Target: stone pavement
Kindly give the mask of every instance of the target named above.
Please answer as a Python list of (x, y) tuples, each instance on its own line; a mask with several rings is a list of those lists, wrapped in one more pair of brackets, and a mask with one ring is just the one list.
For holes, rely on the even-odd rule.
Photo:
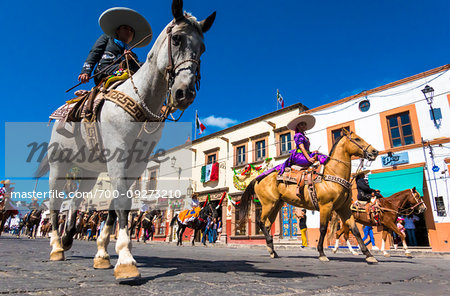
[[(450, 291), (450, 259), (448, 255), (421, 256), (410, 259), (397, 255), (387, 258), (376, 256), (380, 263), (376, 265), (366, 265), (363, 256), (354, 256), (346, 252), (341, 252), (335, 255), (327, 251), (331, 262), (325, 263), (319, 262), (316, 251), (311, 248), (294, 250), (290, 249), (279, 249), (280, 258), (276, 259), (269, 258), (267, 251), (259, 248), (248, 248), (188, 246), (178, 247), (172, 245), (159, 243), (146, 244), (133, 244), (133, 254), (138, 263), (142, 278), (132, 282), (119, 282), (114, 279), (113, 270), (93, 270), (92, 265), (96, 249), (96, 242), (75, 241), (71, 250), (66, 253), (66, 262), (49, 262), (49, 240), (40, 238), (31, 241), (25, 238), (17, 239), (4, 234), (0, 238), (0, 294), (37, 295), (155, 295), (287, 295), (364, 295), (368, 294), (389, 295), (448, 295)], [(117, 259), (114, 250), (114, 242), (110, 243), (109, 249), (114, 265)]]

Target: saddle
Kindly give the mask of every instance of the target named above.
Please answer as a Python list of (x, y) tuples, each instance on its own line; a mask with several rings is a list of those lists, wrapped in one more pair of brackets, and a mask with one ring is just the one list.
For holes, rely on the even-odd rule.
[(378, 225), (380, 224), (380, 214), (381, 210), (378, 204), (378, 200), (377, 200), (373, 203), (365, 201), (356, 201), (352, 204), (350, 208), (352, 212), (353, 212), (357, 215), (360, 215), (361, 213), (365, 213), (368, 215), (369, 219), (373, 221)]
[(323, 178), (324, 165), (316, 166), (315, 165), (305, 168), (294, 165), (290, 167), (287, 167), (282, 175), (277, 175), (277, 181), (280, 181), (284, 183), (289, 183), (297, 185), (297, 190), (296, 192), (297, 196), (301, 198), (305, 185), (308, 186), (308, 190), (310, 194), (311, 199), (314, 206), (317, 210), (319, 209), (317, 196), (314, 184), (322, 182)]

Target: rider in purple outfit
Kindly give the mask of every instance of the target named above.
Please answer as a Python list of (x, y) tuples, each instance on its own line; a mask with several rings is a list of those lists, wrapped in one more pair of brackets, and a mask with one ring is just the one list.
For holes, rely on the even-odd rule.
[(292, 130), (295, 130), (294, 140), (296, 147), (296, 149), (289, 151), (291, 153), (289, 158), (283, 163), (276, 166), (260, 175), (260, 176), (269, 174), (276, 170), (280, 175), (284, 173), (286, 167), (289, 167), (293, 165), (297, 165), (303, 167), (308, 167), (316, 161), (318, 160), (321, 164), (325, 163), (328, 157), (319, 153), (318, 151), (310, 152), (309, 150), (310, 146), (310, 142), (308, 138), (305, 134), (306, 131), (312, 128), (315, 124), (315, 118), (311, 115), (305, 114), (296, 118), (288, 123), (287, 127)]

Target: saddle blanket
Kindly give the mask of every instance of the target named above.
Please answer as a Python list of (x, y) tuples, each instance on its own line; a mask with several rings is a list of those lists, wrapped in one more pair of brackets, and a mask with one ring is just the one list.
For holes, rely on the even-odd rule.
[(199, 217), (199, 216), (201, 209), (200, 207), (193, 207), (195, 208), (185, 210), (179, 213), (178, 218), (179, 222), (186, 225), (188, 223), (194, 220)]
[(74, 103), (67, 103), (61, 106), (50, 115), (49, 118), (52, 119), (59, 120), (67, 116), (67, 115), (73, 108), (76, 104), (76, 102), (72, 102)]

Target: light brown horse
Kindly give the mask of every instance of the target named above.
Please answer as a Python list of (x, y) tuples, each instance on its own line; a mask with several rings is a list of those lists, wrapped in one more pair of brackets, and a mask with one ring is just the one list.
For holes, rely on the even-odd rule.
[[(406, 256), (410, 257), (411, 254), (407, 247), (405, 236), (398, 228), (396, 223), (398, 215), (403, 214), (408, 215), (414, 212), (418, 214), (423, 213), (426, 209), (423, 199), (414, 187), (413, 189), (407, 189), (396, 193), (386, 198), (378, 198), (376, 207), (379, 209), (379, 221), (383, 228), (382, 237), (382, 245), (381, 250), (386, 258), (390, 256), (385, 250), (385, 244), (388, 233), (395, 232), (400, 237)], [(353, 211), (353, 215), (358, 223), (368, 226), (378, 226), (377, 222), (366, 212), (357, 212)], [(337, 246), (339, 238), (344, 233), (344, 239), (348, 242), (349, 234), (349, 230), (345, 223), (340, 230), (336, 232), (336, 244), (333, 252), (337, 252)]]
[[(351, 203), (351, 195), (348, 184), (345, 188), (342, 184), (349, 181), (351, 173), (351, 156), (358, 156), (372, 161), (377, 157), (378, 151), (357, 135), (344, 129), (344, 135), (336, 141), (331, 150), (329, 159), (325, 165), (322, 182), (315, 184), (320, 214), (320, 238), (318, 244), (319, 260), (324, 261), (329, 261), (323, 250), (323, 242), (325, 237), (330, 216), (333, 210), (337, 212), (350, 229), (357, 239), (362, 251), (366, 256), (366, 261), (370, 263), (377, 263), (376, 259), (372, 256), (363, 242), (350, 209)], [(278, 172), (276, 171), (264, 176), (258, 177), (252, 181), (243, 193), (239, 207), (241, 223), (245, 222), (252, 195), (256, 194), (262, 205), (262, 211), (260, 220), (258, 224), (265, 236), (268, 250), (272, 258), (278, 257), (273, 246), (273, 239), (269, 231), (277, 216), (280, 209), (285, 202), (292, 205), (312, 210), (316, 210), (306, 185), (299, 198), (296, 193), (297, 189), (297, 184), (280, 182), (276, 179)], [(333, 181), (325, 181), (325, 178), (340, 180), (340, 184)]]

